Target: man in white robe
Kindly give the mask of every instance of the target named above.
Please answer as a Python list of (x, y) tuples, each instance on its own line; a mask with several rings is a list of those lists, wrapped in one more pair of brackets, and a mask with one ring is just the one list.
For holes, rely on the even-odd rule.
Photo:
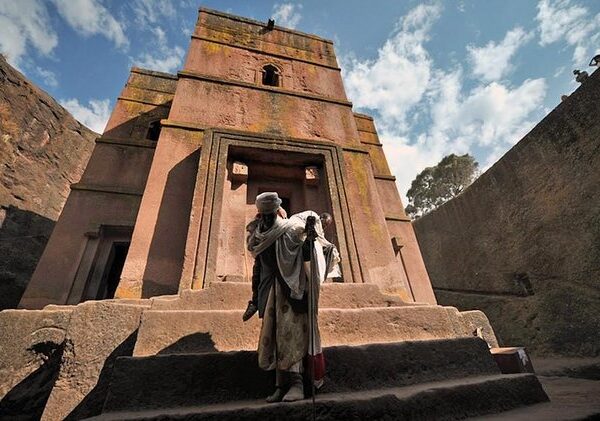
[[(256, 205), (261, 217), (254, 230), (250, 230), (248, 238), (248, 249), (255, 258), (253, 278), (257, 286), (257, 304), (259, 315), (263, 321), (260, 336), (258, 354), (260, 367), (266, 370), (276, 370), (276, 388), (274, 393), (267, 398), (267, 402), (292, 401), (304, 399), (302, 374), (304, 359), (309, 356), (308, 360), (317, 374), (316, 381), (322, 380), (323, 362), (317, 322), (318, 296), (319, 287), (331, 269), (340, 259), (334, 246), (327, 242), (326, 248), (327, 254), (323, 252), (323, 232), (318, 215), (310, 211), (295, 215), (286, 220), (276, 215), (282, 201), (275, 192), (266, 192), (256, 197)], [(307, 216), (316, 216), (317, 239), (309, 245), (306, 239), (305, 227)]]

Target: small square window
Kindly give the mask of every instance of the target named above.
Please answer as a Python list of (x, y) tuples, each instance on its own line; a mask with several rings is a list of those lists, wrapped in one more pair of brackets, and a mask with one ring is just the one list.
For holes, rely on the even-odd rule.
[(265, 65), (262, 70), (262, 84), (269, 86), (279, 86), (279, 70), (275, 66), (271, 65)]

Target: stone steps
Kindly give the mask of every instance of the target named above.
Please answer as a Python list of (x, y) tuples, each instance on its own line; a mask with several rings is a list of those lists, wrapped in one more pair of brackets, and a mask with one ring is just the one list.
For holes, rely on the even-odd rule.
[[(473, 327), (454, 307), (424, 306), (370, 307), (357, 309), (341, 308), (322, 308), (319, 312), (319, 324), (323, 346), (354, 345), (419, 340), (446, 339), (473, 336)], [(244, 323), (241, 318), (244, 310), (146, 310), (142, 317), (133, 356), (146, 356), (160, 354), (247, 350), (256, 350), (261, 323), (257, 316)]]
[[(361, 421), (367, 419), (413, 419), (430, 420), (459, 419), (504, 411), (545, 401), (547, 398), (536, 377), (530, 374), (520, 375), (495, 375), (468, 377), (458, 380), (449, 380), (358, 392), (333, 393), (317, 396), (315, 406), (316, 420), (338, 420)], [(211, 405), (137, 411), (107, 412), (90, 419), (97, 420), (238, 420), (292, 420), (304, 421), (312, 418), (313, 408), (311, 399), (290, 403), (267, 404), (261, 399), (250, 401), (242, 401)]]
[[(247, 282), (212, 282), (208, 288), (196, 290), (183, 290), (179, 296), (172, 296), (156, 297), (152, 299), (151, 310), (158, 310), (245, 310), (251, 295), (251, 284)], [(320, 308), (355, 308), (415, 305), (414, 303), (404, 303), (399, 297), (382, 293), (376, 284), (326, 283), (321, 286), (320, 301)]]
[[(146, 357), (120, 357), (115, 363), (105, 406), (106, 410), (146, 409), (204, 404), (213, 404), (237, 400), (258, 399), (270, 393), (273, 384), (272, 373), (261, 370), (257, 364), (257, 354), (253, 351), (158, 355)], [(476, 375), (501, 374), (489, 352), (485, 342), (477, 338), (458, 339), (330, 347), (324, 349), (327, 368), (327, 391), (332, 393), (374, 389)]]
[[(436, 405), (450, 396), (465, 414), (474, 415), (542, 401), (547, 398), (534, 375), (501, 375), (488, 350), (487, 343), (477, 338), (461, 338), (457, 339), (330, 347), (324, 349), (327, 367), (325, 385), (318, 395), (319, 407), (324, 419), (341, 419), (346, 412), (350, 414), (376, 414), (381, 410), (406, 411), (422, 401), (424, 415), (429, 411), (437, 411)], [(288, 405), (262, 405), (264, 397), (272, 392), (274, 382), (273, 373), (258, 369), (256, 352), (240, 351), (197, 354), (159, 355), (147, 357), (119, 357), (115, 363), (101, 419), (151, 419), (155, 417), (190, 419), (254, 419), (239, 412), (250, 404), (252, 416), (274, 419), (288, 415)], [(310, 408), (308, 400), (294, 405), (304, 418)], [(448, 382), (443, 385), (415, 387), (430, 382)], [(474, 398), (490, 397), (484, 406)]]

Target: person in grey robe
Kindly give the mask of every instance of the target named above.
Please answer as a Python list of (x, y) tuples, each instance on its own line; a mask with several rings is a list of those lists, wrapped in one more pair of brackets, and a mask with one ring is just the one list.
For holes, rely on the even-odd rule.
[[(260, 265), (256, 260), (253, 267), (252, 282), (252, 296), (242, 317), (244, 322), (250, 319), (259, 309), (259, 295), (261, 296), (261, 308), (264, 308), (265, 301), (264, 290), (265, 286), (263, 284), (263, 294), (259, 294), (260, 280)], [(319, 233), (319, 241), (323, 247), (326, 254), (329, 250), (333, 253), (338, 253), (334, 245), (325, 240), (323, 231), (332, 224), (333, 220), (332, 216), (328, 212), (324, 212), (318, 215), (322, 229)], [(301, 213), (293, 215), (292, 218), (297, 218), (305, 225), (308, 216), (317, 216), (313, 211), (306, 211)], [(250, 235), (257, 227), (261, 220), (261, 214), (259, 213), (254, 220), (247, 225), (246, 230)], [(329, 275), (330, 277), (341, 278), (339, 268), (336, 264)], [(287, 214), (284, 209), (280, 207), (277, 211), (277, 216), (287, 220)], [(259, 313), (259, 317), (262, 317), (262, 313)]]
[[(303, 360), (308, 356), (322, 356), (319, 331), (316, 322), (318, 290), (326, 275), (339, 260), (339, 255), (333, 246), (324, 253), (320, 242), (314, 241), (314, 247), (307, 248), (305, 228), (307, 216), (317, 216), (313, 211), (293, 216), (288, 220), (279, 217), (276, 213), (282, 201), (275, 192), (265, 192), (256, 197), (256, 204), (260, 217), (254, 229), (249, 231), (248, 240), (248, 249), (255, 258), (253, 273), (253, 282), (256, 287), (256, 306), (262, 322), (258, 353), (260, 367), (266, 370), (276, 370), (276, 388), (273, 394), (267, 398), (268, 402), (290, 401), (304, 399), (303, 382)], [(315, 218), (317, 222), (316, 232), (322, 234), (322, 228), (319, 220)], [(311, 293), (316, 294), (316, 299), (308, 300)]]

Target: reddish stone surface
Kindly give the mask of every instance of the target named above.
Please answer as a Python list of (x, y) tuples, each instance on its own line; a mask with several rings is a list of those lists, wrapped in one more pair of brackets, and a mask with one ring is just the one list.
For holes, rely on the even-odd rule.
[(69, 193), (69, 185), (79, 180), (94, 146), (96, 134), (78, 122), (50, 96), (27, 80), (23, 75), (13, 68), (0, 55), (0, 309), (16, 307), (41, 255)]
[(600, 72), (596, 71), (578, 89), (562, 102), (493, 166), (460, 195), (414, 223), (420, 246), (440, 304), (456, 306), (460, 309), (481, 309), (487, 314), (498, 335), (500, 342), (508, 346), (523, 345), (536, 354), (600, 355), (600, 296), (598, 292), (600, 277), (600, 126)]
[(20, 304), (21, 308), (41, 308), (48, 304), (75, 304), (88, 299), (101, 298), (93, 279), (103, 276), (94, 270), (110, 238), (104, 239), (106, 232), (130, 232), (134, 226), (140, 201), (157, 142), (146, 139), (149, 123), (158, 119), (166, 117), (175, 83), (173, 76), (134, 68), (120, 96), (102, 137), (98, 139), (92, 155), (79, 183), (74, 185), (58, 222)]

